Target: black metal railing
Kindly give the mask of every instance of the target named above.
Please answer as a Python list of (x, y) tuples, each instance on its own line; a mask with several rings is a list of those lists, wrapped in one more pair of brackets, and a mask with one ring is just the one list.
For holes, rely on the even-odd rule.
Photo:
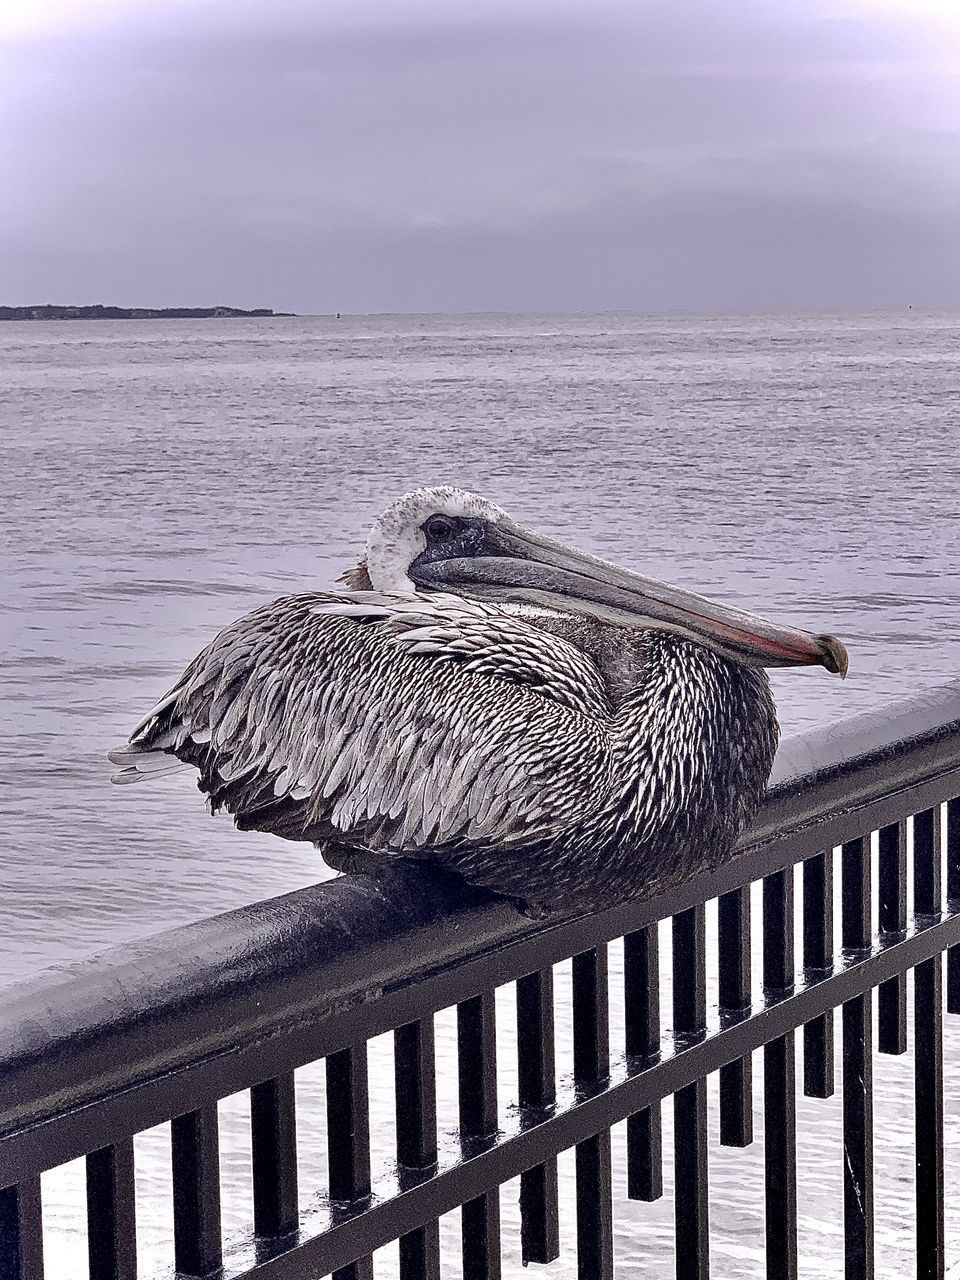
[[(752, 1052), (762, 1049), (767, 1276), (798, 1276), (796, 1031), (802, 1029), (804, 1094), (826, 1098), (834, 1089), (833, 1009), (841, 1008), (844, 1268), (851, 1280), (873, 1276), (873, 990), (878, 994), (878, 1050), (899, 1055), (908, 1048), (907, 974), (914, 973), (916, 1272), (923, 1278), (945, 1274), (941, 956), (947, 954), (947, 1010), (960, 1012), (960, 683), (788, 743), (781, 751), (762, 812), (733, 860), (656, 898), (564, 921), (526, 919), (510, 905), (403, 866), (380, 882), (347, 877), (173, 931), (5, 992), (0, 1013), (0, 1206), (0, 1279), (39, 1280), (43, 1267), (40, 1173), (85, 1156), (90, 1280), (131, 1280), (136, 1274), (134, 1135), (171, 1120), (174, 1253), (179, 1275), (286, 1280), (335, 1274), (341, 1280), (372, 1276), (372, 1252), (397, 1240), (403, 1280), (441, 1275), (439, 1217), (461, 1208), (464, 1277), (497, 1277), (500, 1269), (500, 1187), (518, 1177), (523, 1260), (549, 1263), (560, 1249), (557, 1155), (575, 1147), (577, 1268), (582, 1279), (614, 1275), (610, 1128), (626, 1120), (627, 1197), (647, 1202), (662, 1196), (661, 1102), (673, 1096), (677, 1276), (705, 1278), (709, 1270), (708, 1076), (719, 1072), (720, 1143), (739, 1148), (753, 1143)], [(242, 1090), (250, 1093), (253, 1200), (250, 1238), (222, 1244), (217, 1101)], [(327, 1189), (307, 1214), (300, 1210), (294, 1070), (325, 1058)], [(375, 1175), (371, 1168), (367, 1042), (389, 1031), (395, 1041), (396, 1161)], [(438, 1144), (434, 1013), (457, 1007), (459, 1125), (452, 1142)], [(518, 1107), (499, 1115), (495, 990), (516, 983)], [(555, 1071), (553, 965), (572, 957), (573, 1049), (569, 1073)], [(607, 943), (623, 938), (623, 1041), (611, 1046), (608, 1019)], [(672, 1031), (662, 1031), (658, 921), (672, 917)], [(751, 989), (751, 885), (762, 881), (762, 984)], [(717, 899), (716, 1008), (708, 1000), (705, 908)], [(795, 963), (793, 867), (802, 862), (802, 964)], [(833, 875), (837, 848), (842, 883), (839, 951), (835, 945)], [(908, 868), (912, 864), (913, 910), (908, 914)], [(880, 932), (870, 925), (876, 895)]]

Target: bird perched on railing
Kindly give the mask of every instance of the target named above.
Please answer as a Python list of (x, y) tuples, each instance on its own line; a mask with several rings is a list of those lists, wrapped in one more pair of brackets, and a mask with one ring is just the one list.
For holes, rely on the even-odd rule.
[(195, 766), (212, 808), (229, 810), (239, 827), (317, 843), (327, 861), (343, 870), (371, 869), (391, 858), (424, 860), (539, 910), (593, 905), (643, 893), (717, 862), (729, 853), (760, 800), (772, 764), (779, 729), (764, 667), (818, 664), (844, 676), (848, 657), (839, 640), (786, 628), (644, 578), (531, 533), (482, 497), (444, 486), (417, 490), (396, 502), (373, 524), (360, 564), (340, 578), (346, 589), (282, 597), (224, 628), (110, 759), (122, 767), (114, 782), (140, 781), (183, 764)]

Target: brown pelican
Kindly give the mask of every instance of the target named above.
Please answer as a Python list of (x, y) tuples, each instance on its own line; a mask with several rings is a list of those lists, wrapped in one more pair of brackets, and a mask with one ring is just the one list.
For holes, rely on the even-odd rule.
[(332, 866), (355, 870), (387, 858), (426, 859), (474, 883), (539, 907), (597, 903), (645, 891), (720, 860), (729, 852), (759, 802), (772, 764), (779, 729), (764, 667), (819, 665), (844, 676), (848, 657), (839, 640), (784, 627), (623, 570), (521, 528), (498, 505), (445, 485), (412, 492), (389, 507), (372, 526), (362, 560), (340, 579), (346, 589), (281, 597), (227, 627), (202, 651), (111, 759), (123, 768), (113, 781), (137, 781), (183, 763), (197, 767), (212, 809), (228, 809), (239, 827), (317, 843)]

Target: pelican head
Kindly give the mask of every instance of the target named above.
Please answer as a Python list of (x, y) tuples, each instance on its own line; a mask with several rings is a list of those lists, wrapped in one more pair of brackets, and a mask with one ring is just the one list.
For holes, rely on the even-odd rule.
[(839, 639), (787, 627), (627, 571), (520, 527), (499, 507), (483, 498), (446, 485), (416, 490), (392, 505), (375, 523), (368, 538), (365, 560), (371, 586), (376, 590), (399, 593), (439, 591), (562, 613), (587, 615), (616, 627), (672, 632), (745, 666), (764, 667), (822, 666), (832, 673), (846, 676), (849, 656)]

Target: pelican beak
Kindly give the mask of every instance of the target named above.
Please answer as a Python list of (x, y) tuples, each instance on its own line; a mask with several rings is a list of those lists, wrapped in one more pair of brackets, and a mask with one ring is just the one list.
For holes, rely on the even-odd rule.
[(842, 642), (832, 635), (815, 635), (785, 626), (632, 573), (542, 537), (504, 520), (489, 528), (479, 555), (435, 561), (425, 567), (431, 586), (477, 597), (591, 616), (614, 625), (634, 629), (671, 631), (745, 665), (767, 667), (820, 666), (844, 678), (849, 658)]

